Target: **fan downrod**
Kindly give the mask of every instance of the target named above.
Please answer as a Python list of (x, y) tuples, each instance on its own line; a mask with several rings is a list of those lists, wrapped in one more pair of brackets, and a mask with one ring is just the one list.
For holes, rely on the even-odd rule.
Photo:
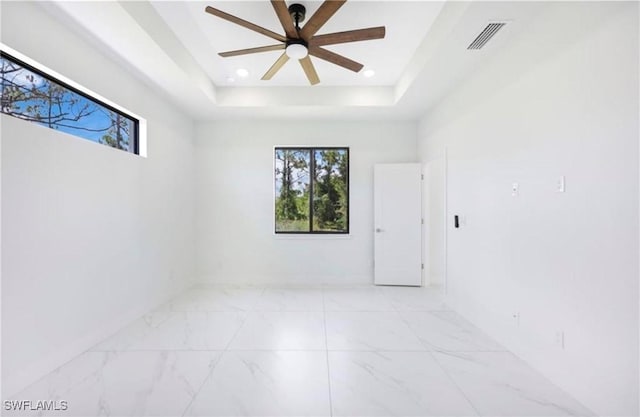
[(288, 8), (289, 13), (295, 24), (298, 29), (298, 27), (299, 23), (303, 22), (305, 20), (306, 8), (302, 4), (294, 3), (295, 4), (291, 4)]

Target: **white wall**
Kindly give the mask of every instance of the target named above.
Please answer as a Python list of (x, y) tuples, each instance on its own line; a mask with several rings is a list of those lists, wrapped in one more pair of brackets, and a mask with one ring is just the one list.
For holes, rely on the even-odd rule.
[[(1, 119), (2, 171), (2, 361), (3, 396), (7, 396), (73, 357), (192, 282), (195, 262), (194, 213), (193, 123), (128, 72), (46, 14), (33, 2), (6, 3), (2, 3), (2, 41), (11, 47), (140, 115), (148, 121), (148, 158), (136, 156), (4, 115)], [(30, 36), (22, 36), (27, 21)]]
[[(508, 44), (491, 62), (426, 115), (420, 126), (419, 152), (424, 163), (448, 150), (448, 300), (454, 307), (600, 415), (638, 415), (638, 82), (638, 3), (584, 2), (580, 3), (551, 3), (524, 35)], [(556, 193), (556, 179), (566, 176), (566, 193)], [(462, 215), (462, 228), (452, 229), (452, 215)], [(519, 182), (520, 196), (512, 197), (511, 184)], [(564, 350), (556, 341), (557, 332), (564, 332)]]
[[(196, 136), (197, 172), (197, 222), (198, 272), (203, 282), (226, 283), (247, 283), (309, 285), (332, 284), (339, 285), (372, 283), (373, 273), (373, 164), (387, 162), (416, 162), (417, 128), (415, 123), (398, 122), (394, 123), (295, 121), (270, 122), (260, 121), (230, 121), (199, 125)], [(350, 146), (350, 235), (346, 237), (311, 236), (305, 237), (274, 236), (273, 181), (273, 158), (275, 145)]]

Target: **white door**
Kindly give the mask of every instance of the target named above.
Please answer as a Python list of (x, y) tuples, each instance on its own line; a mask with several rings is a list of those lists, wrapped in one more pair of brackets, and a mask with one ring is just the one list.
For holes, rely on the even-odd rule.
[(409, 164), (380, 164), (374, 166), (374, 260), (374, 281), (376, 285), (392, 285), (421, 286), (421, 272), (421, 164)]

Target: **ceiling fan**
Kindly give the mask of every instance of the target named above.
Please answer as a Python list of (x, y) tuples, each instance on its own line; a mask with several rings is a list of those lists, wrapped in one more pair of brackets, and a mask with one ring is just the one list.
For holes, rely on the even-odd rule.
[(309, 55), (319, 58), (358, 73), (364, 65), (324, 48), (322, 46), (384, 38), (385, 34), (384, 26), (318, 35), (315, 35), (323, 25), (328, 21), (347, 0), (325, 0), (302, 28), (298, 25), (305, 20), (306, 8), (302, 5), (297, 3), (287, 6), (284, 0), (271, 0), (272, 6), (286, 34), (282, 35), (207, 5), (206, 12), (271, 38), (280, 42), (273, 45), (223, 52), (218, 54), (223, 57), (230, 57), (279, 50), (285, 50), (282, 54), (263, 76), (261, 80), (270, 80), (290, 58), (298, 59), (310, 84), (314, 85), (320, 82), (318, 75)]

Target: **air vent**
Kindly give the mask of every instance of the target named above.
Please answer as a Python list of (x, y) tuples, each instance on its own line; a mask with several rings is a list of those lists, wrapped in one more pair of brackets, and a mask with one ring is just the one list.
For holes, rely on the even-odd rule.
[(506, 22), (496, 22), (492, 23), (489, 23), (475, 39), (466, 49), (473, 50), (478, 50), (484, 47), (489, 40), (504, 26), (506, 25)]

